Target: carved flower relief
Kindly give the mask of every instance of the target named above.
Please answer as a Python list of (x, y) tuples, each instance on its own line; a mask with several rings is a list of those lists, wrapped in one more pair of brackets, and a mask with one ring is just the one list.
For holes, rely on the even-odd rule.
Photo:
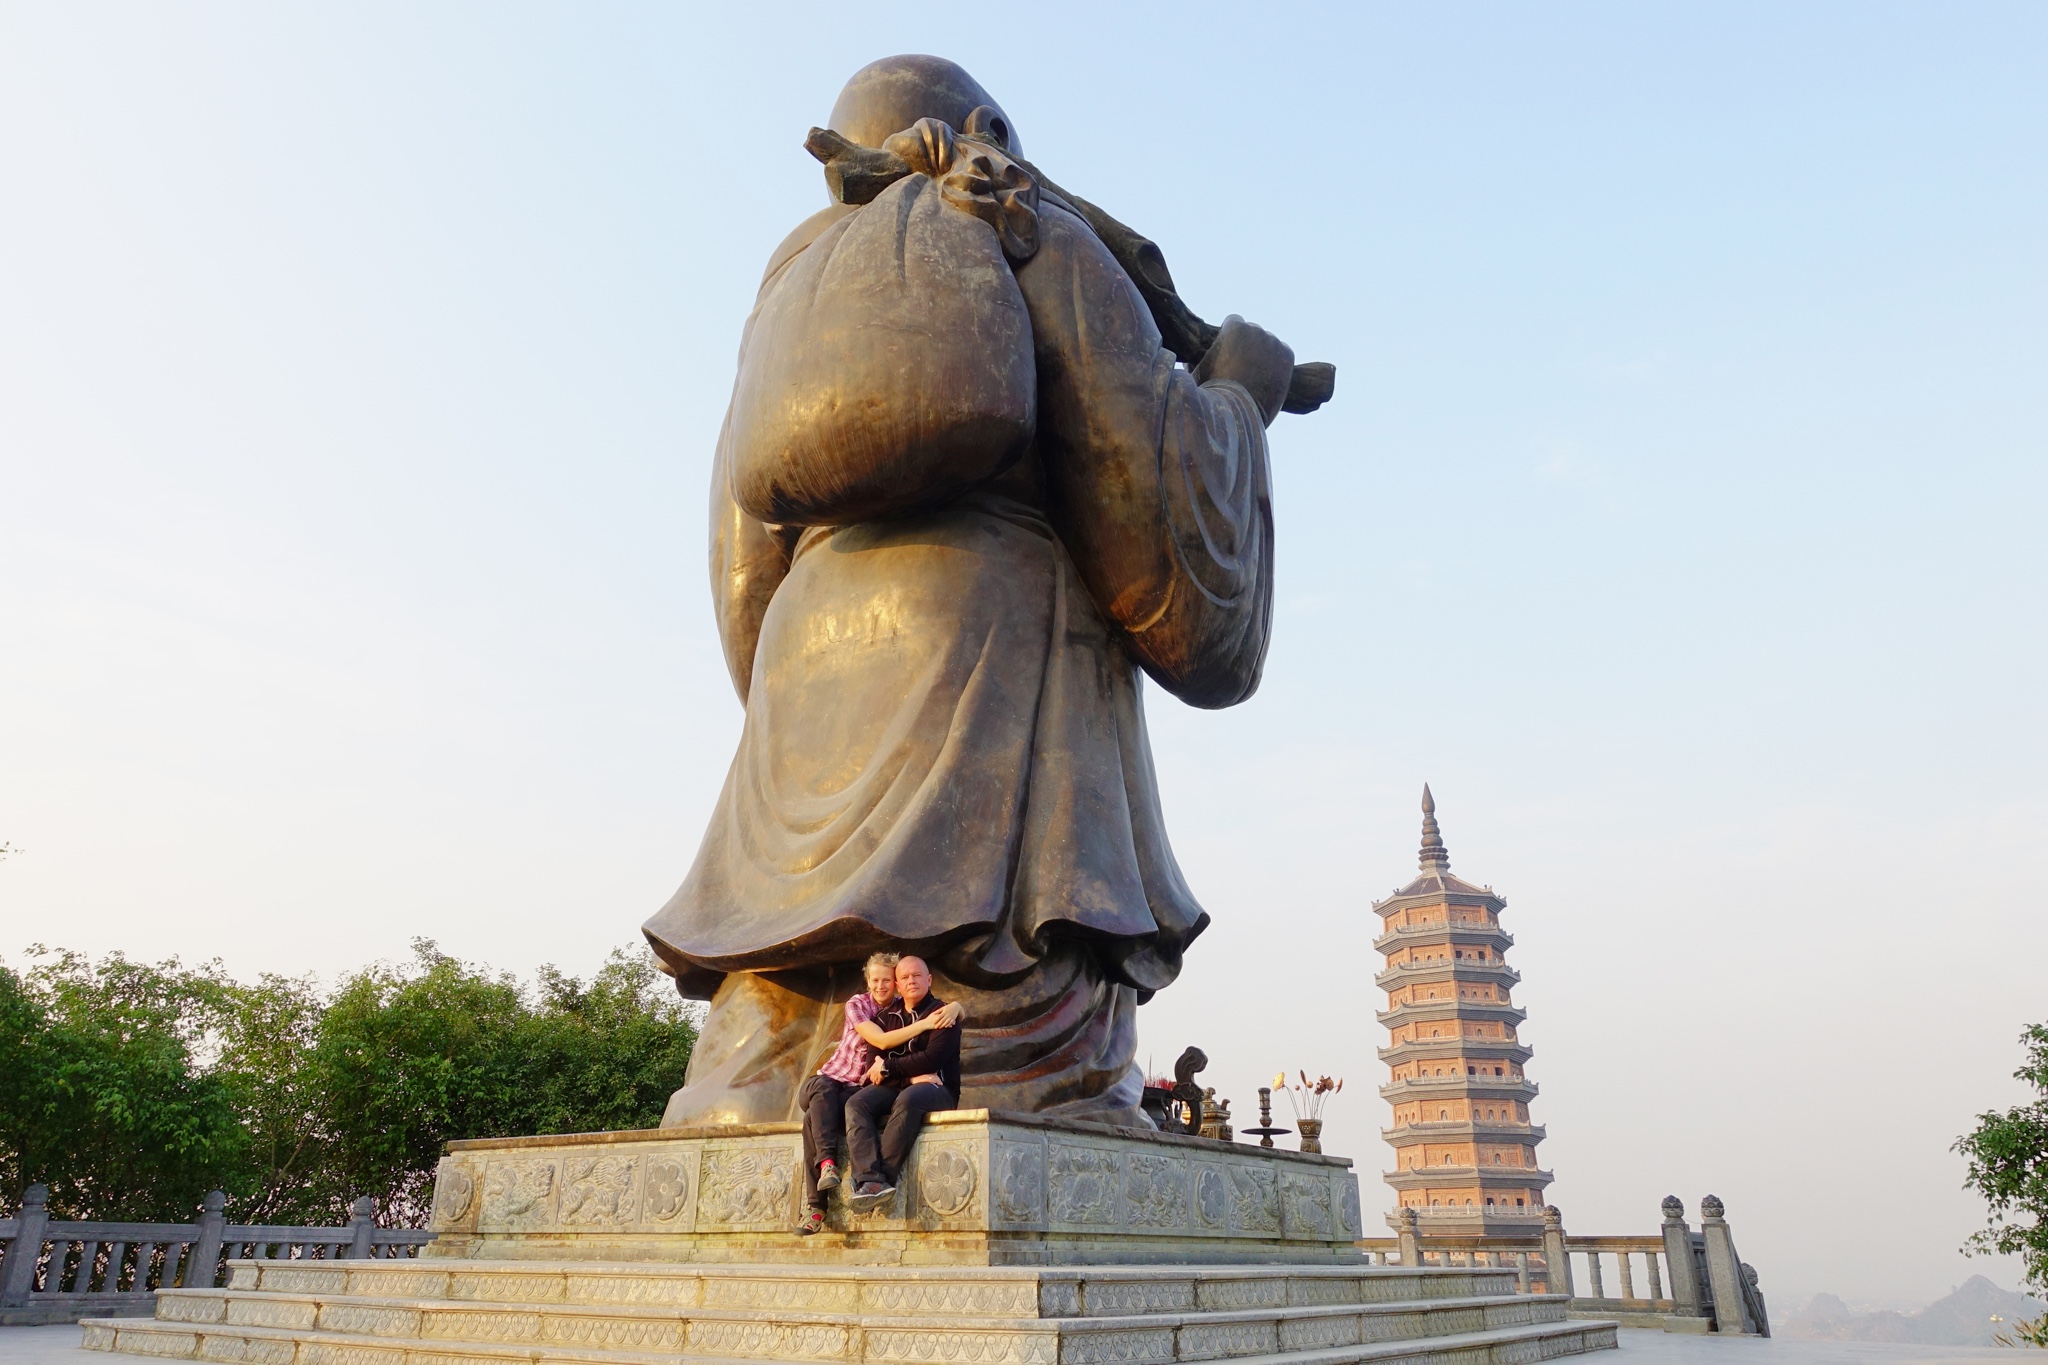
[(1340, 1175), (1341, 1194), (1340, 1205), (1342, 1224), (1340, 1235), (1347, 1239), (1355, 1239), (1362, 1235), (1362, 1217), (1360, 1193), (1355, 1178)]
[(554, 1164), (550, 1159), (491, 1163), (487, 1168), (480, 1224), (487, 1230), (523, 1230), (552, 1222), (556, 1175)]
[(1196, 1177), (1194, 1203), (1198, 1217), (1204, 1226), (1215, 1229), (1227, 1228), (1230, 1198), (1226, 1178), (1218, 1167), (1203, 1166)]
[(690, 1188), (690, 1176), (682, 1159), (662, 1157), (649, 1161), (643, 1203), (643, 1217), (665, 1223), (674, 1222), (687, 1206)]
[(995, 1159), (997, 1172), (996, 1201), (1000, 1215), (1007, 1222), (1035, 1225), (1043, 1221), (1046, 1195), (1043, 1149), (1035, 1144), (1027, 1146), (999, 1145)]
[(1116, 1153), (1088, 1147), (1054, 1145), (1048, 1162), (1051, 1221), (1084, 1224), (1114, 1224), (1120, 1163)]
[(639, 1163), (636, 1157), (603, 1156), (565, 1160), (561, 1220), (564, 1224), (581, 1225), (593, 1224), (606, 1225), (631, 1222), (634, 1214), (634, 1183)]
[(973, 1161), (956, 1146), (936, 1146), (921, 1156), (918, 1174), (918, 1183), (926, 1205), (941, 1217), (952, 1217), (967, 1208), (976, 1189), (976, 1173)]
[(1126, 1222), (1135, 1226), (1185, 1228), (1188, 1220), (1188, 1190), (1185, 1164), (1178, 1159), (1133, 1153), (1126, 1161), (1125, 1198)]
[(468, 1168), (451, 1160), (444, 1160), (437, 1172), (432, 1224), (436, 1230), (454, 1229), (469, 1219), (472, 1223), (475, 1209), (475, 1179)]

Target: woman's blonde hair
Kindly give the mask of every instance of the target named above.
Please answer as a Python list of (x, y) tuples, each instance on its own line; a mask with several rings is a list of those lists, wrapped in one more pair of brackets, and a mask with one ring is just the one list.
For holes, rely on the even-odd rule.
[(872, 971), (878, 967), (886, 969), (892, 973), (900, 959), (901, 955), (893, 952), (880, 951), (872, 954), (866, 961), (864, 965), (864, 974)]

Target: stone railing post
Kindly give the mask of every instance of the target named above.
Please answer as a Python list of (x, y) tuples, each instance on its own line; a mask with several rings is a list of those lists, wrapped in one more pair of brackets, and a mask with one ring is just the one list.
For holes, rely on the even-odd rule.
[(1573, 1279), (1569, 1256), (1566, 1250), (1560, 1210), (1555, 1206), (1545, 1206), (1542, 1216), (1542, 1235), (1548, 1293), (1573, 1295)]
[(211, 1289), (220, 1263), (225, 1225), (224, 1209), (225, 1199), (223, 1191), (215, 1190), (204, 1195), (197, 1223), (198, 1232), (190, 1250), (184, 1272), (185, 1288)]
[(16, 1220), (16, 1234), (7, 1249), (4, 1268), (0, 1268), (0, 1307), (26, 1307), (33, 1291), (35, 1275), (49, 1219), (47, 1207), (48, 1186), (36, 1183), (26, 1190)]
[(1403, 1268), (1416, 1268), (1422, 1265), (1418, 1228), (1418, 1216), (1415, 1209), (1408, 1207), (1397, 1209), (1396, 1220), (1399, 1258)]
[(352, 1218), (349, 1224), (352, 1236), (347, 1256), (352, 1259), (369, 1259), (372, 1254), (372, 1234), (374, 1230), (374, 1202), (371, 1196), (365, 1195), (357, 1198), (351, 1205)]
[(1702, 1307), (1702, 1296), (1698, 1280), (1689, 1227), (1684, 1218), (1684, 1206), (1680, 1198), (1674, 1195), (1662, 1200), (1662, 1235), (1665, 1260), (1670, 1279), (1671, 1295), (1678, 1312), (1695, 1316)]
[(1742, 1287), (1742, 1268), (1735, 1255), (1731, 1232), (1724, 1216), (1724, 1205), (1718, 1197), (1708, 1195), (1703, 1199), (1701, 1207), (1709, 1284), (1717, 1331), (1726, 1334), (1755, 1335), (1755, 1328), (1745, 1309)]

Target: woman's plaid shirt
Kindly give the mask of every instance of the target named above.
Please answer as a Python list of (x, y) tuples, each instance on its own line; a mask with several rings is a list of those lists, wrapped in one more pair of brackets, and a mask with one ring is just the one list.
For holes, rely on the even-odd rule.
[(845, 1022), (840, 1040), (834, 1054), (819, 1070), (818, 1074), (848, 1084), (857, 1085), (861, 1083), (874, 1058), (873, 1049), (860, 1037), (856, 1024), (874, 1018), (881, 1008), (869, 993), (862, 991), (847, 1001), (845, 1007)]

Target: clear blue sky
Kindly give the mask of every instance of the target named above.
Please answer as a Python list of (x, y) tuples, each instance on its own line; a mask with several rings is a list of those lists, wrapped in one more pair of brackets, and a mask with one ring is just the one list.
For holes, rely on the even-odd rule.
[(0, 831), (0, 954), (36, 942), (328, 974), (402, 952), (415, 933), (498, 967), (590, 969), (681, 880), (738, 732), (702, 572), (705, 477), (741, 323), (769, 248), (824, 195), (800, 140), (856, 66), (892, 51), (937, 50), (965, 63), (1005, 102), (1037, 163), (1159, 240), (1198, 310), (1249, 315), (1341, 370), (1336, 404), (1276, 428), (1280, 619), (1263, 691), (1232, 713), (1193, 713), (1154, 693), (1150, 712), (1175, 845), (1216, 926), (1141, 1024), (1160, 1067), (1194, 1041), (1241, 1112), (1280, 1065), (1347, 1076), (1328, 1133), (1384, 1204), (1369, 904), (1411, 872), (1422, 781), (1434, 784), (1455, 869), (1508, 895), (1554, 1198), (1578, 1232), (1647, 1232), (1663, 1194), (1719, 1193), (1776, 1304), (1825, 1288), (1853, 1299), (1927, 1300), (1977, 1268), (1954, 1253), (1980, 1216), (1948, 1145), (1979, 1109), (2015, 1101), (2020, 1026), (2048, 1017), (2043, 513), (2048, 510), (2048, 9), (2038, 5), (1069, 6), (885, 13), (842, 6), (6, 4), (0, 7)]

